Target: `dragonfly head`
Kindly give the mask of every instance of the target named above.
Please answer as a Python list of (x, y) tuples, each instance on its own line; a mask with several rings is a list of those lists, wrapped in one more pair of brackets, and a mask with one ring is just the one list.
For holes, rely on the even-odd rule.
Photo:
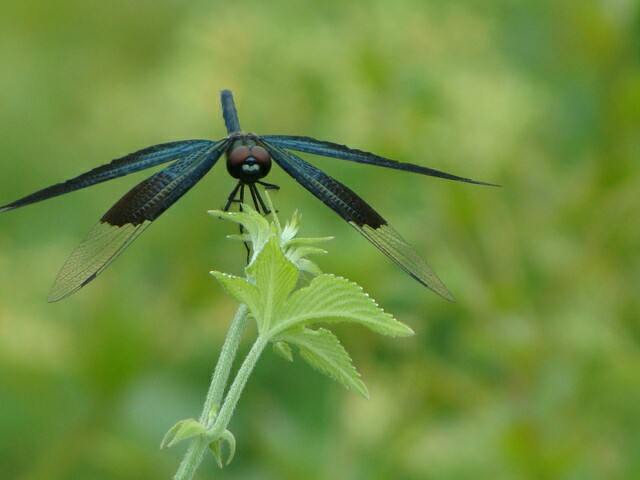
[(268, 151), (263, 147), (258, 145), (242, 144), (238, 145), (234, 144), (227, 152), (227, 170), (231, 176), (245, 183), (253, 183), (265, 177), (269, 172), (271, 168), (271, 157)]

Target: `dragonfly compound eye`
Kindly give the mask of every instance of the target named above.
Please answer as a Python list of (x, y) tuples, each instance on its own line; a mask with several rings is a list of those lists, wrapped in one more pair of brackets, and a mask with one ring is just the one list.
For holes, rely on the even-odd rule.
[(228, 155), (228, 161), (231, 167), (236, 167), (241, 166), (246, 160), (250, 156), (251, 152), (247, 146), (239, 146), (230, 151)]
[(260, 146), (254, 146), (251, 150), (251, 156), (253, 156), (259, 164), (265, 166), (269, 164), (271, 160), (269, 152), (264, 148)]

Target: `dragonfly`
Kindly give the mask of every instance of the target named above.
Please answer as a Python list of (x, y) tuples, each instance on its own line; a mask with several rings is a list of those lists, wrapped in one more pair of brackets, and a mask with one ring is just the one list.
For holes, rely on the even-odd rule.
[(316, 155), (473, 184), (497, 186), (410, 163), (401, 162), (342, 145), (305, 136), (271, 135), (258, 135), (241, 131), (232, 91), (221, 90), (222, 113), (228, 135), (220, 140), (186, 140), (154, 145), (119, 158), (66, 181), (50, 186), (0, 207), (0, 213), (19, 208), (163, 164), (170, 164), (133, 187), (104, 214), (66, 261), (57, 276), (48, 297), (49, 303), (61, 300), (88, 284), (107, 268), (150, 225), (206, 175), (224, 154), (228, 173), (238, 182), (227, 198), (226, 210), (236, 203), (243, 204), (247, 190), (256, 209), (265, 214), (270, 213), (257, 188), (276, 189), (280, 187), (263, 181), (270, 171), (273, 161), (297, 182), (338, 215), (416, 280), (445, 299), (454, 301), (453, 296), (439, 278), (402, 236), (375, 210), (351, 189), (300, 157), (295, 152)]

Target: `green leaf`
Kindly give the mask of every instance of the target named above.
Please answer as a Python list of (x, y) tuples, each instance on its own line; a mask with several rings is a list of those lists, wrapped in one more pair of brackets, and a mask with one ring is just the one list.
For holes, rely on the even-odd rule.
[(172, 446), (185, 439), (205, 434), (207, 429), (195, 419), (186, 419), (175, 424), (167, 433), (164, 437), (159, 448), (167, 448)]
[(286, 343), (281, 341), (279, 342), (274, 342), (273, 345), (274, 352), (282, 358), (292, 363), (293, 358), (290, 346)]
[(322, 272), (316, 264), (304, 257), (309, 255), (318, 254), (327, 254), (325, 250), (319, 248), (306, 246), (302, 246), (300, 247), (287, 247), (285, 251), (285, 255), (297, 268), (300, 272), (307, 272), (314, 276), (322, 275)]
[(224, 466), (222, 459), (222, 455), (221, 442), (220, 440), (215, 440), (208, 445), (208, 447), (210, 451), (214, 457), (219, 468), (222, 469)]
[(285, 254), (288, 259), (295, 263), (297, 260), (301, 259), (310, 255), (322, 255), (327, 254), (326, 250), (316, 247), (306, 246), (294, 247), (296, 248), (291, 247), (286, 249)]
[(251, 242), (252, 240), (251, 236), (249, 234), (243, 233), (242, 234), (238, 233), (239, 234), (230, 234), (226, 236), (227, 239), (244, 243)]
[(255, 278), (255, 285), (259, 293), (260, 305), (255, 308), (249, 307), (258, 323), (258, 328), (261, 333), (269, 330), (272, 319), (280, 317), (280, 312), (284, 306), (287, 298), (294, 288), (298, 278), (298, 270), (283, 254), (275, 234), (272, 234), (253, 264), (247, 267), (247, 273)]
[(368, 399), (368, 392), (357, 371), (353, 365), (350, 356), (333, 333), (326, 329), (313, 330), (308, 328), (301, 328), (279, 335), (278, 340), (287, 342), (297, 346), (301, 355), (312, 367), (336, 380), (348, 389), (353, 389)]
[(313, 262), (307, 259), (301, 258), (295, 263), (300, 272), (304, 272), (309, 274), (313, 277), (319, 276), (323, 273), (315, 262)]
[(272, 334), (276, 334), (292, 328), (309, 325), (320, 322), (331, 323), (350, 321), (361, 324), (378, 333), (391, 336), (408, 336), (414, 333), (409, 327), (394, 319), (392, 315), (385, 312), (364, 292), (360, 286), (343, 278), (331, 275), (322, 275), (313, 279), (308, 287), (302, 288), (291, 295), (282, 313), (280, 321), (273, 326)]
[(251, 239), (254, 253), (254, 257), (262, 248), (268, 239), (271, 232), (269, 221), (259, 213), (246, 204), (241, 204), (242, 211), (238, 212), (234, 212), (215, 210), (207, 212), (217, 218), (241, 224), (248, 234)]
[(256, 318), (262, 315), (262, 307), (263, 305), (260, 293), (254, 284), (243, 278), (230, 275), (216, 271), (212, 271), (211, 274), (218, 280), (228, 293), (232, 296), (239, 302), (245, 304)]
[[(226, 430), (220, 434), (218, 438), (210, 443), (208, 447), (211, 452), (214, 456), (219, 467), (219, 468), (223, 468), (224, 465), (229, 465), (234, 457), (236, 448), (236, 441), (234, 435), (228, 430)], [(223, 464), (222, 451), (222, 445), (223, 441), (227, 443), (229, 448), (229, 456), (226, 462)]]
[(308, 237), (297, 237), (290, 240), (286, 242), (286, 247), (296, 247), (299, 245), (304, 245), (329, 241), (335, 238), (331, 236), (329, 237), (314, 237), (316, 238)]
[(296, 210), (293, 215), (291, 220), (287, 223), (281, 233), (281, 241), (283, 245), (287, 245), (297, 234), (299, 229), (301, 216), (297, 210)]
[[(261, 251), (271, 235), (275, 235), (285, 255), (299, 270), (303, 270), (315, 275), (321, 274), (320, 269), (314, 264), (305, 259), (308, 255), (327, 253), (323, 250), (309, 245), (313, 243), (329, 240), (333, 237), (321, 238), (296, 238), (295, 236), (298, 232), (301, 217), (296, 211), (291, 220), (282, 228), (278, 218), (272, 210), (271, 217), (271, 225), (264, 217), (247, 205), (243, 204), (241, 212), (229, 212), (214, 210), (209, 212), (212, 216), (243, 225), (244, 233), (230, 235), (226, 238), (252, 244), (253, 253), (247, 271), (251, 272), (258, 255)], [(272, 205), (267, 195), (267, 205)]]
[(226, 441), (229, 447), (229, 456), (227, 460), (226, 465), (230, 464), (235, 454), (236, 448), (236, 441), (234, 436), (229, 430), (225, 430), (221, 435), (221, 440)]

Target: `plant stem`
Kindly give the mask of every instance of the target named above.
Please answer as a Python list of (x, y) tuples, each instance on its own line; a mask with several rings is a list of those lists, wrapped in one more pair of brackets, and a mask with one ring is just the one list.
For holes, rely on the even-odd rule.
[[(216, 366), (199, 421), (203, 425), (208, 427), (212, 423), (211, 412), (213, 407), (220, 404), (229, 375), (233, 361), (236, 355), (242, 334), (246, 325), (246, 316), (249, 309), (244, 305), (240, 305), (235, 315), (226, 337), (219, 357)], [(189, 480), (193, 478), (208, 444), (207, 439), (198, 436), (191, 444), (186, 453), (173, 480)]]
[(207, 447), (207, 443), (205, 437), (196, 437), (190, 445), (184, 457), (174, 478), (174, 480), (190, 480), (194, 478), (197, 469), (201, 462)]
[(241, 304), (236, 313), (226, 337), (216, 366), (199, 421), (205, 426), (209, 426), (214, 420), (211, 415), (212, 409), (220, 405), (232, 365), (234, 359), (236, 355), (242, 334), (246, 325), (246, 317), (248, 310), (247, 305)]
[(213, 426), (210, 431), (211, 434), (217, 434), (221, 433), (226, 429), (244, 388), (262, 352), (268, 343), (270, 337), (259, 335), (239, 370), (227, 394), (216, 418)]

